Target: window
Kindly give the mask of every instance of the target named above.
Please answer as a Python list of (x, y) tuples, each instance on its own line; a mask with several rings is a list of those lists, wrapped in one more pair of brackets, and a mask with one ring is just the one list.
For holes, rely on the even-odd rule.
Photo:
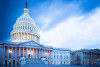
[(30, 29), (31, 31), (31, 26)]
[(20, 26), (17, 28), (20, 29)]
[(64, 58), (65, 60), (65, 55)]
[(65, 60), (64, 63), (65, 65)]
[(18, 26), (17, 29), (18, 31)]
[(58, 55), (57, 58), (58, 60)]
[(55, 60), (55, 56), (54, 54), (54, 58)]
[(25, 28), (26, 29), (27, 29), (26, 25)]
[(33, 32), (33, 27), (32, 30)]
[(21, 28), (22, 30), (22, 25)]
[(24, 30), (24, 25), (23, 28)]
[(60, 59), (62, 59), (62, 56), (60, 56)]
[(28, 29), (29, 31), (29, 27), (28, 25)]
[(66, 59), (68, 59), (68, 56), (66, 56)]

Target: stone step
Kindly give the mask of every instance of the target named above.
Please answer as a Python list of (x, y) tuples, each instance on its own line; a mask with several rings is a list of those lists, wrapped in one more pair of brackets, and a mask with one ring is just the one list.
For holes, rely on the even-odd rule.
[(26, 60), (26, 64), (44, 64), (44, 63), (41, 59), (37, 59), (27, 58)]

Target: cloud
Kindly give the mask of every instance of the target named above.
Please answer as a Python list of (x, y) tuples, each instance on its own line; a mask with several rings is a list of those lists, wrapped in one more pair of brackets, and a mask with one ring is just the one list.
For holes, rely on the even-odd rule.
[(36, 16), (35, 19), (36, 23), (40, 24), (39, 28), (40, 26), (42, 30), (46, 30), (52, 26), (53, 25), (55, 25), (59, 23), (59, 21), (63, 21), (61, 20), (66, 19), (66, 17), (72, 16), (76, 15), (75, 16), (80, 14), (81, 13), (81, 9), (80, 11), (79, 8), (80, 3), (77, 4), (73, 2), (69, 3), (65, 3), (60, 1), (56, 2), (57, 1), (53, 2), (50, 2), (52, 3), (46, 2), (45, 2), (39, 5), (36, 10), (32, 10), (33, 13), (35, 11), (36, 12)]
[(51, 30), (45, 30), (47, 31), (40, 30), (39, 33), (41, 37), (40, 40), (41, 43), (49, 46), (64, 48), (72, 49), (76, 49), (91, 48), (100, 48), (100, 29), (99, 31), (100, 27), (100, 8), (96, 8), (96, 9), (87, 14), (78, 16), (72, 16), (71, 18), (71, 16), (68, 18), (66, 18), (62, 21), (58, 22), (55, 27), (50, 29)]

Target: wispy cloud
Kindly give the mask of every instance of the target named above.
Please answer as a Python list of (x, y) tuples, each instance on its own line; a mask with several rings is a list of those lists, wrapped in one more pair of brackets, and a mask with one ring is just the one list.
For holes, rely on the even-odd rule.
[(81, 14), (81, 10), (79, 10), (79, 7), (80, 3), (77, 4), (72, 2), (73, 3), (66, 3), (59, 1), (61, 2), (57, 1), (59, 2), (54, 2), (48, 3), (50, 2), (45, 2), (39, 5), (36, 9), (37, 10), (33, 10), (31, 11), (36, 13), (36, 15), (35, 19), (36, 23), (40, 24), (40, 26), (42, 30), (46, 30), (52, 26), (58, 24), (60, 20), (61, 21), (65, 19), (67, 19), (67, 17), (74, 16)]
[(99, 18), (100, 14), (100, 8), (97, 8), (90, 12), (86, 14), (83, 14), (83, 11), (81, 6), (80, 8), (81, 1), (80, 3), (70, 2), (72, 3), (56, 2), (50, 2), (52, 3), (45, 2), (44, 4), (40, 4), (35, 11), (37, 15), (37, 17), (35, 17), (35, 19), (36, 23), (40, 24), (39, 29), (40, 27), (39, 31), (40, 37), (41, 35), (40, 41), (41, 43), (49, 46), (58, 47), (66, 48), (70, 49), (74, 49), (91, 48), (100, 48), (99, 43), (100, 45), (100, 30), (99, 32), (100, 26)]
[(100, 20), (99, 22), (100, 18), (99, 20), (100, 12), (100, 8), (97, 8), (88, 14), (81, 16), (72, 17), (68, 18), (65, 20), (64, 20), (58, 24), (53, 28), (49, 30), (46, 31), (40, 30), (40, 32), (39, 32), (41, 36), (41, 43), (52, 46), (57, 47), (59, 47), (71, 49), (75, 49), (90, 48), (100, 48), (99, 43), (100, 45), (100, 30), (99, 32), (100, 26)]

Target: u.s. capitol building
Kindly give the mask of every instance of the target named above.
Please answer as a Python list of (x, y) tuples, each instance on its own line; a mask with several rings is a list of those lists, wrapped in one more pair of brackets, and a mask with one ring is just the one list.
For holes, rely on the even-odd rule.
[(65, 65), (70, 65), (70, 50), (66, 49), (58, 48), (54, 48), (49, 46), (45, 46), (41, 44), (40, 43), (40, 35), (38, 33), (38, 29), (36, 25), (34, 20), (31, 18), (29, 14), (28, 15), (29, 9), (27, 8), (27, 4), (26, 2), (26, 7), (24, 9), (24, 14), (17, 19), (15, 24), (13, 25), (13, 29), (10, 34), (11, 36), (11, 41), (3, 42), (0, 43), (0, 64), (9, 65), (11, 64), (12, 65), (31, 64), (29, 63), (36, 64), (47, 64), (62, 65), (62, 64)]

